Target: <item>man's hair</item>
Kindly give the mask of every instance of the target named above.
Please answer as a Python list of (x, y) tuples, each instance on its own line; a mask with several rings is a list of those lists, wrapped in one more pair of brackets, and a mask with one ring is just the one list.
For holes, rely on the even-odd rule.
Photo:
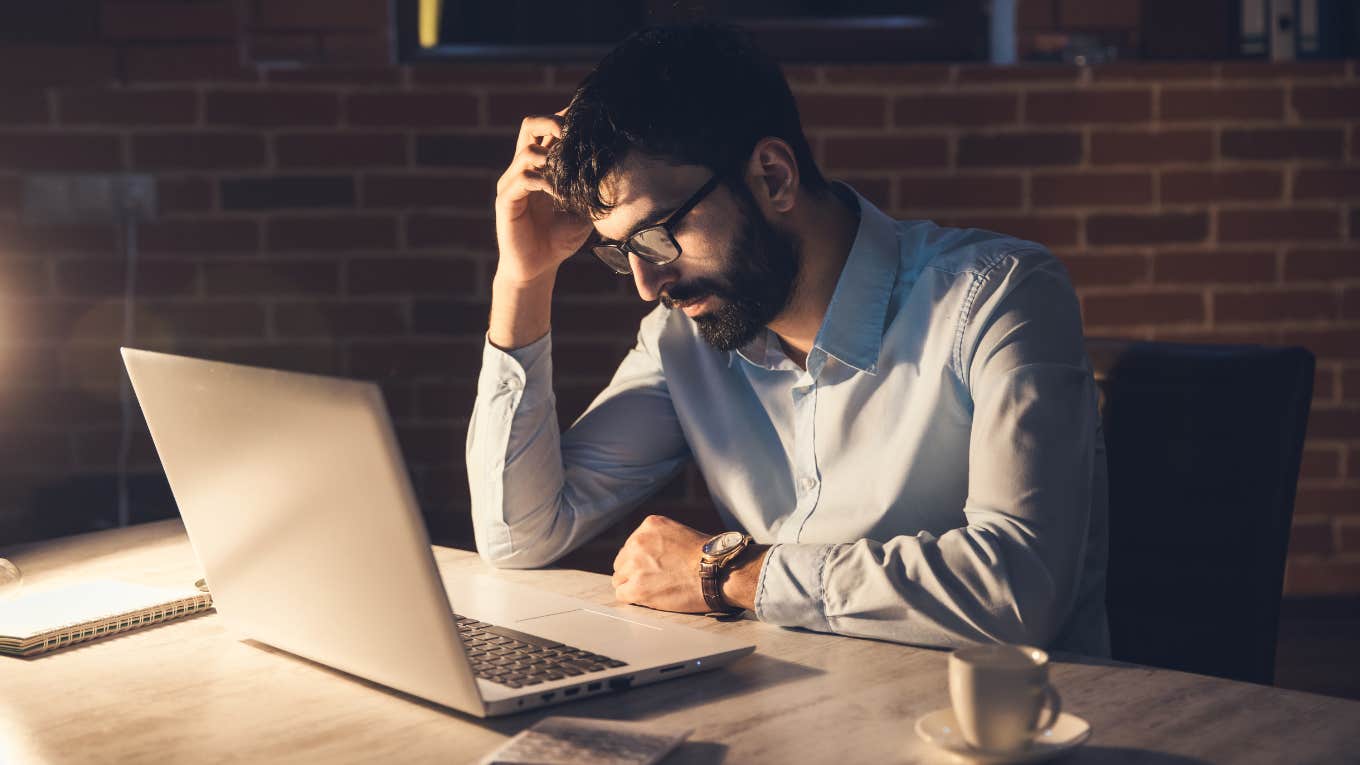
[(633, 34), (608, 53), (578, 87), (565, 114), (563, 136), (550, 152), (546, 175), (567, 210), (596, 219), (608, 213), (613, 205), (601, 195), (601, 184), (628, 152), (634, 151), (675, 164), (702, 165), (720, 174), (740, 170), (758, 141), (768, 136), (785, 140), (794, 151), (803, 187), (820, 189), (828, 185), (815, 164), (794, 100), (779, 65), (754, 46), (746, 32), (736, 27), (709, 21), (691, 24), (647, 28)]

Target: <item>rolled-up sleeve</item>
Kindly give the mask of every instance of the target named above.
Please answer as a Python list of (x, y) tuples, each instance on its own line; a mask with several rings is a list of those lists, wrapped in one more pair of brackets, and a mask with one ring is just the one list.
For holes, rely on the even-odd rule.
[(756, 615), (767, 623), (944, 648), (973, 642), (1019, 642), (1045, 645), (1055, 637), (1072, 610), (1080, 580), (1091, 511), (1098, 414), (1095, 383), (1085, 352), (1077, 298), (1059, 261), (1042, 252), (1026, 258), (1002, 257), (973, 279), (969, 300), (959, 316), (957, 351), (953, 366), (964, 403), (972, 410), (965, 525), (936, 536), (928, 532), (840, 544), (779, 544), (769, 552), (757, 588)]
[(660, 487), (684, 465), (688, 452), (665, 383), (655, 343), (659, 320), (655, 313), (644, 320), (634, 347), (628, 352), (611, 381), (579, 419), (563, 433), (559, 429), (552, 383), (551, 334), (515, 351), (504, 351), (486, 342), (466, 444), (466, 456), (475, 540), (479, 554), (492, 565), (519, 568), (547, 565), (599, 533)]

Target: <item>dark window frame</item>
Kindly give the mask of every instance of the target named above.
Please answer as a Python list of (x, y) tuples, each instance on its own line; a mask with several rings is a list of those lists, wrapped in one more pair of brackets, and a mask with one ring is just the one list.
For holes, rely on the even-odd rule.
[[(784, 63), (823, 62), (829, 63), (986, 61), (988, 56), (987, 19), (982, 3), (946, 0), (938, 16), (860, 17), (798, 20), (770, 18), (762, 19), (738, 18), (732, 20), (748, 29), (762, 49)], [(611, 45), (559, 45), (443, 44), (424, 49), (419, 42), (419, 0), (394, 0), (393, 17), (399, 63), (408, 64), (459, 61), (508, 61), (592, 63), (609, 51)]]

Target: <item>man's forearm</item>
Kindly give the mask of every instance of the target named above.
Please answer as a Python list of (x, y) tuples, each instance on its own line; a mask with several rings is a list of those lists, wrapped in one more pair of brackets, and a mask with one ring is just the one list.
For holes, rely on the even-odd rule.
[(755, 610), (755, 597), (762, 567), (771, 545), (750, 545), (729, 570), (722, 584), (723, 596), (727, 603), (748, 610)]
[(556, 273), (553, 269), (537, 279), (525, 282), (515, 282), (498, 275), (493, 279), (489, 330), (488, 338), (491, 343), (502, 350), (513, 350), (530, 344), (547, 334), (550, 328), (551, 302)]

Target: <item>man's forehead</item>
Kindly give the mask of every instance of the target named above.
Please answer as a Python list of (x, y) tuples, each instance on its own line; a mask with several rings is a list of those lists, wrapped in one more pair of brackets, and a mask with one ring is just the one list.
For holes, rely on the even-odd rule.
[(697, 165), (679, 165), (631, 152), (606, 177), (601, 187), (602, 197), (614, 207), (604, 216), (594, 221), (596, 230), (606, 239), (621, 239), (656, 212), (669, 210), (683, 203), (711, 173), (708, 169)]

